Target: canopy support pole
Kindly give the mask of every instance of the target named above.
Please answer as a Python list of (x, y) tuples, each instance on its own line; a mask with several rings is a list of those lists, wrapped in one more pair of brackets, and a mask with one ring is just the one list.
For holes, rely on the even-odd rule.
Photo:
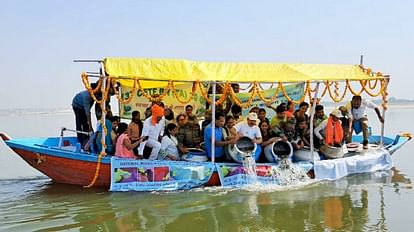
[(383, 99), (382, 116), (382, 117), (384, 121), (382, 124), (381, 122), (381, 132), (380, 143), (380, 147), (383, 147), (384, 145), (384, 139), (385, 123), (385, 117), (386, 107), (384, 107), (384, 104), (386, 104), (387, 97), (386, 93), (387, 91), (387, 87), (389, 82), (389, 78), (385, 78), (384, 91)]
[(103, 72), (104, 68), (104, 64), (105, 63), (101, 62), (101, 68), (102, 72), (101, 75), (103, 76), (102, 81), (101, 90), (102, 98), (101, 103), (100, 105), (102, 114), (101, 115), (101, 119), (97, 121), (101, 124), (102, 130), (102, 148), (101, 153), (107, 152), (105, 151), (106, 135), (106, 131), (104, 130), (104, 126), (106, 119), (106, 101), (108, 96), (106, 96), (105, 91), (107, 87), (107, 83), (106, 82), (108, 77), (105, 74), (105, 72)]
[(310, 123), (310, 132), (309, 130), (310, 136), (310, 150), (312, 159), (312, 163), (314, 163), (314, 134), (313, 130), (314, 130), (313, 122), (315, 111), (315, 110), (317, 99), (319, 88), (320, 82), (317, 82), (315, 92), (312, 103), (311, 110), (311, 115), (309, 125)]
[(211, 157), (212, 163), (215, 163), (215, 119), (216, 121), (215, 116), (216, 107), (215, 103), (216, 93), (216, 82), (213, 82), (212, 85), (212, 104), (211, 102), (212, 110), (212, 119), (211, 124), (212, 134), (211, 141), (207, 141), (210, 142), (211, 142)]

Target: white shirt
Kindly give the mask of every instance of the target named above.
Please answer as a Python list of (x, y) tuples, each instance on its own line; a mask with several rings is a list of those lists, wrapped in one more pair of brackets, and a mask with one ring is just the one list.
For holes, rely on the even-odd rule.
[(347, 105), (347, 107), (353, 118), (353, 119), (358, 120), (366, 116), (366, 109), (369, 108), (374, 109), (378, 107), (378, 106), (371, 101), (366, 99), (362, 99), (361, 105), (357, 110), (356, 108), (352, 108), (352, 105), (350, 101)]
[(324, 129), (325, 129), (327, 125), (328, 119), (323, 120), (314, 130), (314, 133), (317, 138), (321, 140), (322, 140), (325, 133)]
[(152, 116), (151, 116), (145, 120), (143, 124), (143, 130), (141, 135), (144, 136), (149, 136), (149, 138), (151, 138), (155, 140), (158, 140), (158, 138), (161, 134), (162, 137), (164, 131), (165, 125), (165, 121), (164, 116), (156, 125), (152, 125), (151, 120), (152, 120)]
[(171, 135), (171, 138), (166, 135), (162, 138), (161, 143), (161, 150), (164, 150), (167, 156), (168, 155), (172, 155), (176, 157), (177, 158), (179, 157), (179, 153), (177, 147), (178, 142), (176, 137)]
[(249, 137), (251, 139), (255, 139), (262, 138), (261, 132), (259, 127), (256, 125), (252, 127), (249, 126), (246, 121), (242, 121), (244, 122), (240, 122), (235, 125), (235, 130), (236, 128), (237, 133), (241, 134), (241, 135)]

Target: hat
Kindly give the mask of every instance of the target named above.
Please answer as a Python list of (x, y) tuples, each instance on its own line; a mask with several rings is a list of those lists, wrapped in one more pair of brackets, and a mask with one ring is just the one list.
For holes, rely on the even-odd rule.
[(341, 106), (338, 108), (341, 112), (342, 114), (342, 112), (346, 114), (348, 113), (348, 109), (344, 106)]
[(258, 121), (256, 120), (258, 120), (258, 117), (256, 113), (252, 112), (250, 114), (249, 112), (248, 119), (250, 120)]
[(339, 118), (343, 117), (342, 116), (342, 114), (340, 110), (336, 109), (335, 109), (329, 114), (334, 116), (336, 117)]

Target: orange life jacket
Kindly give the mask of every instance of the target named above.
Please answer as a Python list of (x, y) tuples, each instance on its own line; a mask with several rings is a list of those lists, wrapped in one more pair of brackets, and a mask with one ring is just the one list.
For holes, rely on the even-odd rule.
[(334, 121), (331, 116), (328, 119), (328, 121), (325, 130), (325, 144), (332, 146), (336, 143), (341, 143), (343, 139), (343, 128), (342, 128), (340, 120)]

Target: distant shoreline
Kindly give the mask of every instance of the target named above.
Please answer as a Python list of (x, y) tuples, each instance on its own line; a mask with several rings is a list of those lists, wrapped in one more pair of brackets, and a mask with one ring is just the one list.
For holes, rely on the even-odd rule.
[[(0, 116), (13, 115), (62, 115), (71, 114), (73, 113), (71, 108), (38, 108), (40, 109), (32, 108), (12, 108), (10, 109), (0, 109)], [(414, 103), (388, 103), (388, 108), (391, 109), (414, 109)], [(333, 103), (329, 103), (321, 102), (325, 107), (330, 109), (334, 107), (335, 106)], [(381, 104), (378, 104), (379, 107), (381, 107)]]

